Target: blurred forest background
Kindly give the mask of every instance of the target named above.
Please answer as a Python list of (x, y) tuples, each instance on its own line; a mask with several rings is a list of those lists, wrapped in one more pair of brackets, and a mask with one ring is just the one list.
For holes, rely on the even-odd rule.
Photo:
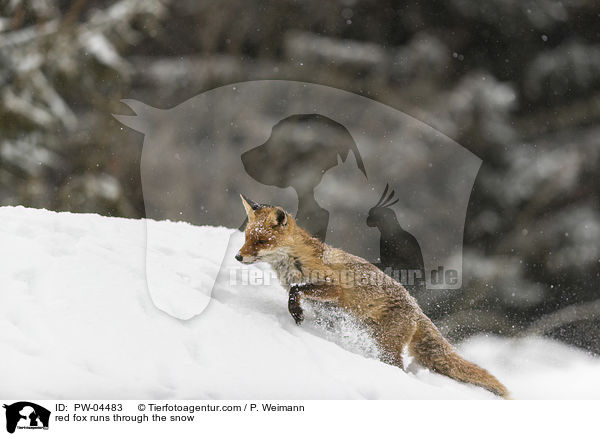
[(600, 2), (593, 0), (456, 0), (417, 2), (382, 0), (214, 0), (3, 0), (0, 4), (0, 204), (138, 218), (145, 215), (140, 180), (141, 135), (119, 124), (110, 113), (128, 113), (119, 99), (132, 97), (156, 107), (169, 108), (203, 91), (233, 82), (255, 79), (291, 79), (330, 85), (364, 95), (411, 114), (457, 141), (484, 160), (472, 193), (465, 226), (463, 290), (439, 294), (434, 301), (422, 301), (427, 313), (454, 341), (480, 331), (504, 335), (544, 334), (600, 354)]

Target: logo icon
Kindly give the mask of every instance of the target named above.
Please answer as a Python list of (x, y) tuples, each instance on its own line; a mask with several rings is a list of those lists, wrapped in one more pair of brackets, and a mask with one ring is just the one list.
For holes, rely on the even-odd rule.
[(51, 412), (43, 407), (31, 402), (22, 401), (7, 405), (2, 405), (6, 410), (6, 428), (9, 433), (14, 433), (16, 429), (48, 429)]
[[(199, 314), (207, 307), (213, 289), (231, 286), (231, 273), (243, 269), (234, 258), (244, 235), (232, 229), (243, 229), (246, 217), (239, 205), (240, 192), (257, 202), (281, 206), (314, 236), (328, 244), (365, 259), (405, 285), (414, 285), (413, 294), (432, 299), (436, 290), (460, 289), (462, 285), (462, 246), (467, 207), (481, 160), (467, 149), (428, 125), (397, 109), (347, 91), (315, 84), (281, 80), (234, 83), (204, 92), (170, 109), (158, 109), (133, 100), (123, 100), (136, 115), (114, 115), (121, 123), (144, 134), (141, 162), (141, 178), (147, 221), (146, 275), (148, 290), (155, 305), (176, 318), (189, 319)], [(174, 262), (169, 253), (175, 237), (193, 255), (204, 242), (191, 238), (182, 225), (180, 237), (167, 232), (162, 224), (163, 219), (219, 227), (221, 236), (205, 247), (221, 264), (198, 275), (196, 262)]]

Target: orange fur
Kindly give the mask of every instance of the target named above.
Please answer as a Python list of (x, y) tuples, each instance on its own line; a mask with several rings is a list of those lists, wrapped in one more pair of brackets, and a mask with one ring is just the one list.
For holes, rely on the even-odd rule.
[(401, 284), (392, 279), (366, 260), (329, 246), (314, 238), (296, 224), (295, 219), (280, 208), (251, 204), (242, 197), (249, 220), (245, 232), (245, 241), (236, 258), (245, 263), (260, 261), (268, 262), (276, 272), (282, 285), (290, 291), (289, 310), (297, 323), (302, 323), (301, 299), (332, 302), (350, 312), (368, 327), (383, 350), (383, 361), (403, 368), (402, 353), (405, 346), (418, 362), (426, 367), (459, 381), (473, 384), (484, 388), (506, 399), (509, 391), (491, 373), (460, 357)]

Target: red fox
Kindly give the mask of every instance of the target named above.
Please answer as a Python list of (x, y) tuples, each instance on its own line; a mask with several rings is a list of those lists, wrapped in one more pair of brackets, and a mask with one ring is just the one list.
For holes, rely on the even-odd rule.
[(430, 369), (459, 381), (482, 387), (503, 398), (508, 398), (508, 389), (488, 372), (475, 364), (463, 359), (445, 339), (434, 324), (422, 311), (415, 300), (402, 285), (365, 260), (323, 243), (298, 226), (294, 218), (280, 207), (258, 204), (241, 196), (248, 218), (245, 234), (245, 243), (235, 257), (238, 261), (248, 264), (260, 261), (269, 263), (275, 271), (282, 286), (289, 290), (288, 310), (297, 324), (301, 324), (304, 318), (301, 303), (302, 299), (330, 302), (349, 312), (367, 326), (382, 350), (382, 360), (403, 369), (402, 354), (405, 345), (417, 362)]

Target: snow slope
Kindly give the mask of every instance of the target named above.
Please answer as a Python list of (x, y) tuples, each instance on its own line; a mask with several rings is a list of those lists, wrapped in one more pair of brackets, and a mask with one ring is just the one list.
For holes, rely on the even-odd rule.
[[(4, 206), (0, 210), (0, 260), (0, 398), (57, 399), (193, 398), (198, 399), (485, 399), (494, 397), (484, 390), (458, 383), (409, 363), (407, 373), (377, 361), (375, 344), (346, 316), (310, 308), (304, 326), (296, 326), (287, 312), (286, 294), (276, 283), (261, 286), (218, 284), (204, 313), (189, 320), (179, 320), (156, 308), (148, 294), (145, 275), (146, 236), (145, 221), (110, 218)], [(600, 398), (600, 360), (564, 345), (536, 337), (518, 340), (478, 337), (458, 347), (464, 355), (490, 370), (511, 389), (515, 398)], [(184, 278), (192, 292), (200, 292), (207, 271), (215, 271), (222, 264), (212, 247), (220, 254), (231, 233), (231, 229), (193, 226), (184, 223), (156, 222), (152, 225), (162, 227), (171, 244), (162, 253), (166, 266), (176, 263), (194, 266)], [(243, 236), (237, 231), (231, 244), (241, 245)], [(226, 258), (225, 267), (236, 265)]]

